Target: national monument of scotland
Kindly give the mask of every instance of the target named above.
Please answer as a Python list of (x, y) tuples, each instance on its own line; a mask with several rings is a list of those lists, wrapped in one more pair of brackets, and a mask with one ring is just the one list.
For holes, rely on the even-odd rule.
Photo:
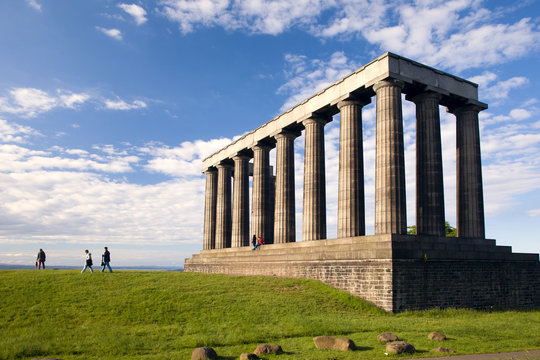
[[(476, 84), (391, 53), (386, 53), (203, 160), (203, 171), (206, 175), (203, 251), (186, 260), (184, 271), (238, 275), (261, 275), (315, 279), (358, 296), (390, 312), (437, 307), (455, 307), (507, 309), (540, 307), (540, 264), (538, 254), (513, 253), (510, 247), (496, 245), (495, 240), (485, 239), (481, 157), (478, 114), (488, 106), (479, 101)], [(456, 181), (457, 237), (445, 237), (445, 217), (439, 106), (443, 106), (456, 117)], [(338, 209), (337, 239), (326, 239), (326, 219), (324, 127), (338, 112), (340, 116)], [(375, 235), (365, 235), (364, 174), (362, 131), (362, 107), (376, 100)], [(402, 99), (402, 93), (416, 105), (416, 235), (407, 235)], [(294, 160), (294, 139), (305, 130), (303, 209), (302, 241), (296, 243)], [(251, 250), (250, 241), (252, 233), (263, 237), (266, 244), (256, 251)], [(276, 147), (276, 173), (269, 164), (269, 151)], [(249, 203), (250, 177), (252, 177), (251, 212)]]

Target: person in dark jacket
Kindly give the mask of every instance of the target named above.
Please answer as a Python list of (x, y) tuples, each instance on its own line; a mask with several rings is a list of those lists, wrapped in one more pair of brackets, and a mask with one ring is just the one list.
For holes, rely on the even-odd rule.
[(42, 265), (44, 270), (45, 269), (45, 265), (46, 255), (44, 251), (40, 248), (38, 253), (37, 255), (38, 269), (42, 269), (41, 268)]
[(258, 249), (256, 248), (264, 244), (264, 242), (262, 238), (263, 237), (259, 237), (258, 243), (256, 244), (252, 250)]
[(252, 238), (252, 245), (254, 248), (257, 242), (257, 238), (255, 234), (254, 234)]
[(102, 256), (102, 261), (101, 263), (102, 267), (101, 272), (105, 272), (104, 271), (107, 266), (109, 270), (112, 274), (112, 270), (109, 263), (110, 263), (110, 252), (108, 251), (108, 247), (104, 247), (104, 251), (105, 250)]

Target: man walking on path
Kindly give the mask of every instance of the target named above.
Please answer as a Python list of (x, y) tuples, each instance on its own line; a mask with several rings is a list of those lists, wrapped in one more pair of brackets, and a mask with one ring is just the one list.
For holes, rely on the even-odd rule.
[(108, 247), (104, 247), (105, 252), (103, 253), (102, 258), (102, 264), (101, 262), (102, 267), (101, 272), (105, 272), (104, 271), (107, 266), (109, 270), (112, 274), (112, 270), (109, 263), (110, 263), (110, 252), (108, 251)]
[(45, 265), (46, 255), (44, 251), (40, 247), (40, 249), (37, 255), (38, 269), (42, 269), (41, 268), (42, 265), (44, 270), (45, 269)]

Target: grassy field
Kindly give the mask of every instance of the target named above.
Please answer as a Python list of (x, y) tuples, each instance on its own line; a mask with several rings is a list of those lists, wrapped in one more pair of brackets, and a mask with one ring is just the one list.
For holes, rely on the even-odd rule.
[[(237, 359), (240, 353), (253, 351), (259, 343), (280, 344), (286, 353), (279, 355), (267, 355), (264, 359), (367, 359), (400, 358), (404, 356), (384, 356), (384, 346), (376, 341), (377, 335), (383, 332), (392, 332), (417, 347), (416, 357), (437, 356), (430, 350), (440, 345), (455, 350), (457, 354), (497, 352), (534, 349), (540, 349), (540, 311), (483, 312), (466, 310), (436, 310), (390, 315), (357, 298), (314, 281), (260, 277), (236, 277), (175, 272), (143, 272), (129, 271), (110, 273), (81, 274), (77, 271), (51, 270), (42, 271), (30, 270), (0, 271), (0, 359), (24, 359), (54, 357), (66, 359), (190, 359), (192, 348), (211, 345), (222, 359)], [(324, 351), (315, 349), (312, 338), (321, 335), (350, 337), (360, 349), (353, 352)], [(443, 332), (450, 338), (442, 343), (429, 341), (426, 336), (433, 331)]]

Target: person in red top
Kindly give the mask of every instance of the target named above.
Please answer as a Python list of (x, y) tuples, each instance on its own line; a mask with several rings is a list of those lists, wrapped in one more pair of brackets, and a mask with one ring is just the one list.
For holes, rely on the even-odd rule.
[(264, 244), (264, 242), (261, 236), (259, 236), (259, 238), (257, 239), (259, 239), (257, 244), (256, 244), (252, 250), (258, 249), (256, 248)]

